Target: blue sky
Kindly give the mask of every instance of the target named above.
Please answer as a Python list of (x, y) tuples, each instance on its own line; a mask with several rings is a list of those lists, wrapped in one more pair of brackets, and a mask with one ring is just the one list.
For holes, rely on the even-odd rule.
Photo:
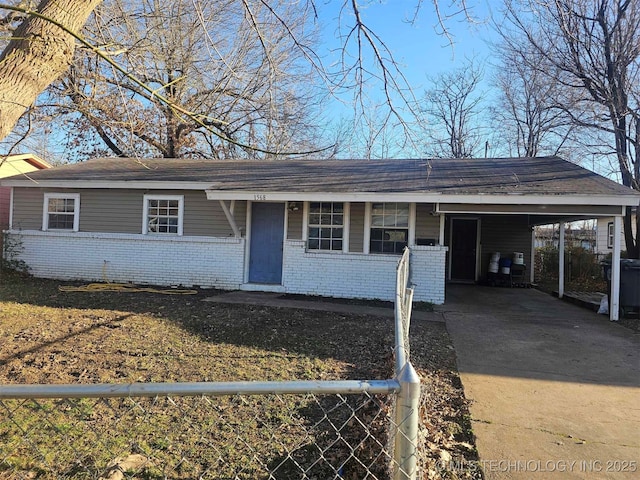
[[(362, 18), (369, 28), (379, 35), (393, 54), (416, 97), (421, 97), (428, 85), (428, 79), (446, 71), (462, 66), (466, 58), (476, 58), (480, 63), (489, 57), (489, 48), (486, 42), (493, 35), (488, 22), (490, 0), (469, 0), (472, 16), (479, 22), (471, 23), (461, 14), (448, 19), (446, 25), (455, 44), (451, 45), (446, 37), (437, 33), (439, 28), (432, 0), (424, 0), (413, 24), (408, 21), (414, 17), (415, 9), (420, 0), (359, 0)], [(325, 27), (323, 31), (323, 46), (326, 52), (341, 47), (340, 39), (336, 38), (337, 18), (344, 0), (317, 0), (319, 20)], [(329, 113), (334, 118), (351, 114), (349, 99), (345, 99), (345, 105), (335, 102)], [(381, 84), (372, 84), (368, 92), (371, 97), (382, 97)], [(440, 0), (440, 4), (446, 13), (451, 13), (449, 5), (452, 0)], [(483, 90), (489, 90), (489, 70), (487, 66)], [(346, 18), (345, 23), (351, 20)]]
[[(403, 72), (413, 87), (418, 89), (426, 85), (428, 76), (433, 76), (461, 65), (465, 58), (476, 57), (480, 59), (488, 58), (490, 49), (486, 41), (496, 37), (488, 22), (490, 8), (488, 0), (478, 0), (472, 3), (471, 13), (478, 21), (474, 23), (467, 21), (464, 15), (458, 15), (446, 21), (446, 25), (454, 41), (454, 46), (450, 45), (446, 37), (437, 33), (439, 29), (433, 3), (429, 0), (424, 0), (416, 20), (412, 25), (407, 20), (412, 18), (418, 0), (371, 0), (362, 4), (362, 19), (372, 30), (382, 38), (397, 60), (403, 67)], [(332, 0), (319, 10), (320, 20), (328, 26), (324, 31), (325, 46), (337, 48), (339, 41), (335, 37), (335, 28), (340, 0)]]
[[(492, 68), (491, 42), (498, 42), (498, 35), (491, 26), (490, 17), (493, 13), (494, 21), (500, 18), (501, 0), (467, 0), (471, 15), (477, 21), (469, 22), (463, 13), (448, 19), (446, 24), (455, 44), (450, 45), (447, 38), (438, 34), (439, 29), (432, 0), (423, 0), (419, 14), (413, 25), (406, 22), (413, 17), (415, 7), (419, 0), (359, 0), (363, 20), (386, 44), (402, 67), (402, 71), (413, 88), (416, 98), (420, 98), (428, 87), (430, 77), (464, 66), (466, 59), (473, 59), (484, 66), (485, 76), (480, 88), (489, 104), (493, 93), (491, 84)], [(324, 30), (325, 46), (336, 48), (341, 44), (335, 37), (336, 19), (343, 0), (321, 0), (320, 20), (330, 26)], [(584, 162), (583, 166), (606, 176), (616, 176), (615, 158), (613, 168), (605, 161), (597, 161), (592, 158), (591, 162)], [(337, 114), (349, 115), (349, 104), (347, 99), (344, 105), (335, 107)], [(486, 138), (490, 143), (489, 155), (505, 155), (495, 149), (489, 131)], [(454, 0), (440, 0), (440, 6), (446, 10)], [(382, 96), (379, 84), (369, 93)], [(423, 152), (409, 152), (409, 156), (421, 156)]]
[[(470, 0), (470, 15), (475, 21), (470, 22), (463, 13), (447, 19), (445, 24), (453, 42), (453, 46), (447, 37), (441, 34), (432, 0), (423, 0), (417, 16), (413, 15), (419, 0), (360, 0), (361, 16), (365, 24), (383, 40), (393, 55), (417, 98), (421, 97), (429, 86), (429, 79), (443, 73), (463, 66), (471, 58), (480, 65), (485, 64), (485, 79), (481, 86), (482, 92), (490, 96), (490, 65), (486, 62), (491, 60), (489, 42), (496, 37), (489, 24), (490, 6), (491, 0)], [(337, 31), (339, 10), (343, 3), (342, 0), (325, 0), (317, 6), (321, 24), (325, 25), (323, 32), (323, 46), (327, 51), (340, 48), (342, 44)], [(348, 117), (351, 112), (349, 99), (345, 98), (342, 106), (338, 102), (331, 108), (332, 112), (343, 117)], [(379, 99), (383, 96), (381, 84), (372, 83), (368, 89), (368, 94), (373, 98)], [(449, 0), (439, 0), (445, 14), (452, 13)], [(346, 26), (351, 20), (348, 10), (342, 23)]]

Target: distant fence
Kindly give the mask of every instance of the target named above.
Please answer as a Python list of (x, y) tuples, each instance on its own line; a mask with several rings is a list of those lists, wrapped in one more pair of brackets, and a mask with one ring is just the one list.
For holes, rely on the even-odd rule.
[[(602, 261), (610, 259), (610, 254), (598, 254), (579, 247), (570, 247), (565, 250), (565, 281), (568, 283), (573, 283), (586, 289), (601, 289), (607, 286), (603, 276)], [(534, 274), (537, 282), (541, 282), (547, 280), (555, 280), (558, 278), (559, 258), (558, 248), (548, 246), (537, 248), (535, 252), (535, 269)]]
[(410, 252), (407, 248), (399, 263), (395, 312), (395, 377), (384, 380), (165, 383), (42, 385), (0, 385), (0, 479), (65, 478), (119, 480), (123, 478), (220, 479), (416, 479), (417, 473), (418, 439), (419, 378), (410, 362), (408, 333), (413, 291), (408, 285)]

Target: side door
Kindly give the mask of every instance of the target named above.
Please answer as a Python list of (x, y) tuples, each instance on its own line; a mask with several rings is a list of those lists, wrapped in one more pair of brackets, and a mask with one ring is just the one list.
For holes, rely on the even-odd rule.
[(450, 279), (454, 281), (472, 282), (476, 280), (478, 237), (478, 219), (473, 219), (451, 218), (451, 243), (450, 266)]

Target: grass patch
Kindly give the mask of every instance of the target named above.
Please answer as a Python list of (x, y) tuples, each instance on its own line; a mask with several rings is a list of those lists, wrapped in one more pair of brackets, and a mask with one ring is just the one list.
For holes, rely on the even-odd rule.
[[(220, 304), (201, 301), (217, 292), (203, 290), (192, 296), (102, 292), (70, 293), (58, 291), (59, 282), (4, 274), (0, 280), (0, 384), (53, 383), (101, 383), (205, 381), (385, 379), (392, 375), (393, 321), (368, 316), (245, 305)], [(346, 396), (271, 395), (193, 398), (40, 400), (0, 401), (0, 478), (96, 478), (107, 475), (115, 459), (140, 454), (149, 462), (136, 470), (135, 478), (266, 478), (271, 470), (276, 478), (364, 478), (366, 469), (386, 479), (386, 464), (388, 397)], [(423, 420), (425, 431), (421, 463), (423, 471), (433, 471), (443, 449), (470, 463), (476, 456), (468, 423), (466, 404), (455, 368), (455, 357), (443, 323), (414, 322), (412, 326), (412, 360), (424, 382)], [(472, 478), (476, 472), (454, 472), (461, 478)]]

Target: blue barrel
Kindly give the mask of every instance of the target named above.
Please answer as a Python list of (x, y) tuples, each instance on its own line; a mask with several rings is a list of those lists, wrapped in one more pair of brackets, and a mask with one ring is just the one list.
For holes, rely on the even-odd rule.
[(510, 274), (511, 264), (512, 266), (512, 260), (509, 258), (502, 258), (499, 260), (500, 272), (501, 274), (505, 274), (506, 275)]
[(512, 260), (509, 258), (501, 258), (499, 261), (499, 266), (502, 267), (511, 267), (512, 264)]

